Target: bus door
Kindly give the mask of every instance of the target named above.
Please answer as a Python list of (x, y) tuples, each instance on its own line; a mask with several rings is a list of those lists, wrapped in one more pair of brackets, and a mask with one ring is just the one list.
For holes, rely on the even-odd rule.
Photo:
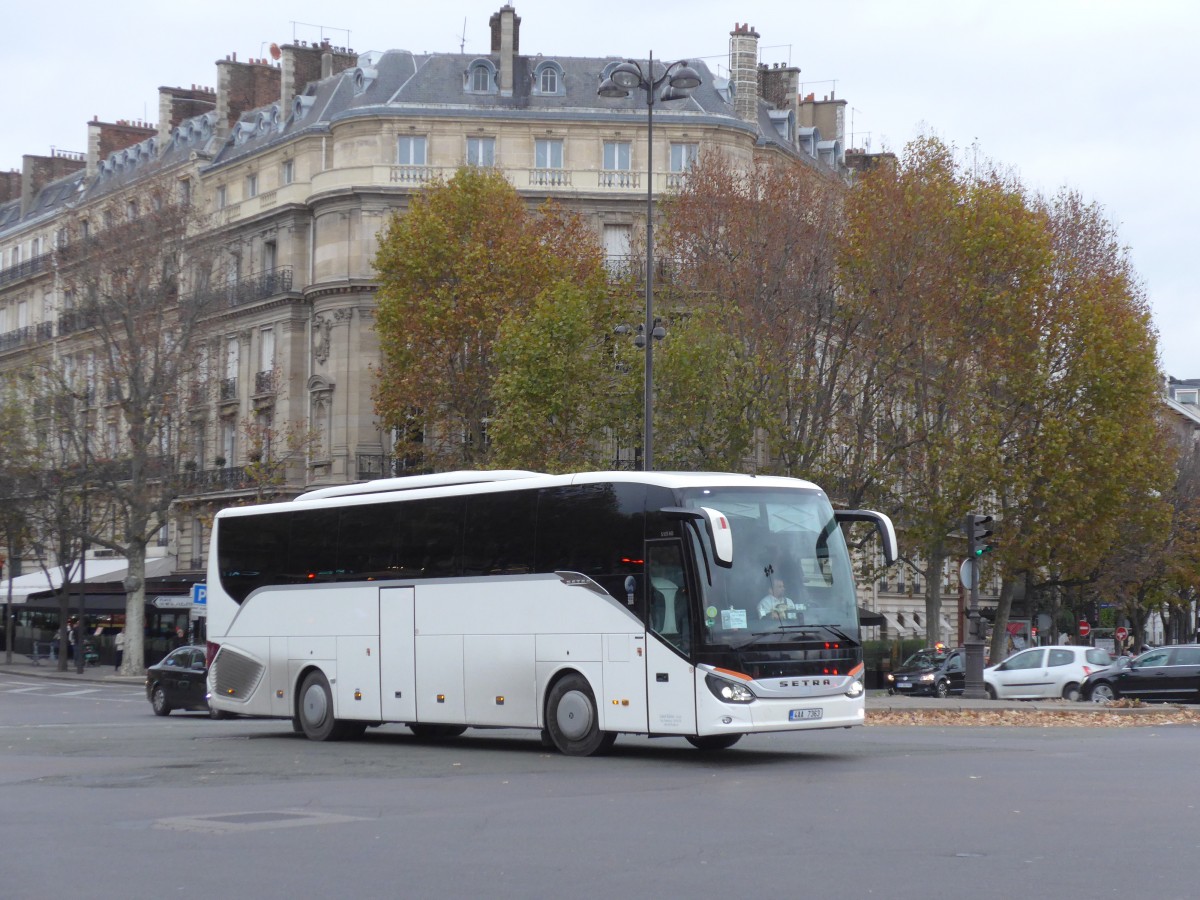
[(694, 638), (694, 615), (682, 541), (678, 539), (647, 541), (646, 571), (649, 584), (647, 610), (647, 687), (650, 733), (694, 734), (696, 727), (694, 671), (689, 659)]
[(415, 662), (414, 649), (414, 605), (415, 589), (411, 587), (390, 587), (379, 589), (379, 662), (381, 717), (384, 721), (411, 722), (416, 720)]

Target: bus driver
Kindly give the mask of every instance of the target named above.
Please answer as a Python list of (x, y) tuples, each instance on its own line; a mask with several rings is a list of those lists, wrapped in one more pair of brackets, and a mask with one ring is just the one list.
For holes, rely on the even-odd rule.
[(796, 603), (786, 596), (785, 583), (781, 578), (775, 577), (771, 582), (769, 593), (760, 600), (758, 607), (759, 619), (772, 619), (780, 621), (789, 620), (794, 621), (798, 624), (804, 624), (803, 615), (804, 605)]

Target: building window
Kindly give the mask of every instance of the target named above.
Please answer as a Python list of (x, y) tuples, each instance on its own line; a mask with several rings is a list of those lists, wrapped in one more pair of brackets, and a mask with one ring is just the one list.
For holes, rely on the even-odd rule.
[(606, 269), (612, 277), (618, 278), (628, 275), (631, 259), (632, 228), (627, 224), (605, 224), (603, 228), (603, 244)]
[(467, 155), (466, 164), (471, 166), (490, 167), (495, 166), (495, 139), (491, 137), (468, 137), (467, 142)]
[(90, 236), (90, 222), (85, 219), (80, 222), (80, 232), (82, 240), (87, 240)]
[(569, 179), (563, 167), (563, 141), (559, 139), (537, 139), (535, 143), (535, 168), (531, 174), (531, 183), (538, 185), (562, 186), (569, 183)]
[(670, 170), (668, 176), (668, 187), (675, 188), (682, 187), (686, 179), (686, 175), (694, 165), (698, 156), (699, 145), (695, 143), (671, 143), (670, 148)]
[(399, 136), (397, 143), (397, 164), (412, 166), (426, 166), (426, 136)]
[(179, 180), (178, 191), (178, 198), (180, 205), (185, 207), (190, 204), (191, 196), (191, 181), (187, 178)]
[(258, 193), (258, 178), (256, 172), (246, 176), (245, 181), (245, 195), (247, 199), (256, 197)]
[(638, 182), (636, 174), (630, 171), (631, 165), (631, 143), (626, 141), (605, 141), (603, 147), (603, 170), (601, 174), (601, 186), (608, 187), (638, 187)]
[(259, 353), (259, 372), (268, 373), (273, 371), (275, 363), (275, 335), (272, 327), (265, 327), (260, 330)]
[(474, 93), (492, 93), (496, 91), (495, 73), (494, 66), (487, 60), (482, 59), (474, 61), (468, 71), (467, 76), (467, 91)]
[(129, 200), (126, 204), (126, 217), (127, 221), (133, 221), (137, 218), (138, 212), (137, 202), (134, 200)]
[(1180, 390), (1176, 392), (1176, 401), (1182, 404), (1197, 405), (1200, 400), (1200, 391), (1196, 390)]
[(227, 193), (225, 185), (221, 185), (216, 188), (216, 196), (215, 203), (218, 210), (225, 208), (227, 203)]
[(281, 178), (282, 184), (287, 185), (293, 183), (294, 179), (294, 161), (290, 159), (283, 161), (281, 169)]
[(266, 273), (270, 273), (276, 268), (277, 258), (277, 244), (273, 241), (264, 241), (262, 247), (262, 271)]

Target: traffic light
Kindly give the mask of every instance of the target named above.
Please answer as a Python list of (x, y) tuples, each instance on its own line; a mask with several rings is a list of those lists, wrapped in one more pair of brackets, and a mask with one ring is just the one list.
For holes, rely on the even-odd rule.
[(984, 516), (971, 513), (967, 515), (964, 522), (964, 527), (967, 537), (967, 552), (968, 558), (975, 559), (994, 549), (994, 543), (989, 540), (993, 534), (991, 527), (993, 520), (993, 516)]

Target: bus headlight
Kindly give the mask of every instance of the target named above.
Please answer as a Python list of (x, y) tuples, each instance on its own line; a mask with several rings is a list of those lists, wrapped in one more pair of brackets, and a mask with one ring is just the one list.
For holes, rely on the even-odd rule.
[(856, 698), (864, 693), (864, 686), (862, 680), (856, 678), (851, 683), (848, 689), (845, 693), (849, 698)]
[(717, 699), (730, 703), (752, 703), (756, 698), (749, 688), (742, 684), (734, 681), (724, 679), (710, 673), (706, 675), (706, 684)]

